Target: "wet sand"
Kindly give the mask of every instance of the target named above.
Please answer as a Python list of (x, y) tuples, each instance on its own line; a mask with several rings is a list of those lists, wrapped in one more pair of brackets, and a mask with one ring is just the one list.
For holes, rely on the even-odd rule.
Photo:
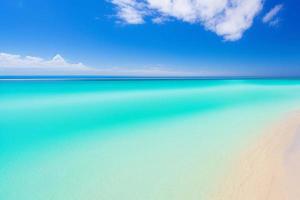
[(251, 147), (241, 154), (228, 173), (217, 194), (213, 199), (220, 200), (299, 200), (300, 198), (299, 186), (300, 180), (300, 137), (299, 133), (300, 123), (300, 112), (290, 114), (286, 119), (277, 121), (272, 127), (265, 130), (263, 134), (264, 136), (258, 139)]

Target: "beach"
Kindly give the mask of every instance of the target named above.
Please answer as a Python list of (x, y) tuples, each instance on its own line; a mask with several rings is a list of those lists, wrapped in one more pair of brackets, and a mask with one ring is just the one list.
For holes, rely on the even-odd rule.
[(250, 148), (244, 151), (234, 164), (226, 179), (222, 184), (221, 189), (217, 194), (216, 200), (237, 200), (241, 199), (248, 200), (295, 200), (299, 199), (300, 195), (298, 188), (300, 178), (299, 174), (300, 160), (300, 150), (298, 145), (299, 141), (300, 116), (300, 112), (293, 112), (284, 119), (275, 121), (276, 122), (263, 132), (262, 137), (258, 138)]
[(298, 197), (297, 186), (299, 171), (299, 139), (297, 127), (299, 121), (300, 81), (296, 80), (168, 80), (68, 81), (4, 81), (0, 83), (0, 199), (11, 200), (121, 200), (212, 200), (216, 199), (233, 200), (237, 199), (252, 200), (268, 199), (273, 200)]

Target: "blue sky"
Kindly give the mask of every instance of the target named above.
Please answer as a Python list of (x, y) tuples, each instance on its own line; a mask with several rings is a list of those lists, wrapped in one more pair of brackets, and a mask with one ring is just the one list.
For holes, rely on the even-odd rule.
[(60, 73), (117, 75), (121, 74), (144, 75), (288, 75), (300, 75), (300, 4), (293, 0), (280, 1), (276, 0), (198, 0), (193, 3), (189, 0), (179, 0), (175, 1), (165, 0), (75, 0), (71, 1), (49, 0), (0, 0), (0, 74), (55, 74)]

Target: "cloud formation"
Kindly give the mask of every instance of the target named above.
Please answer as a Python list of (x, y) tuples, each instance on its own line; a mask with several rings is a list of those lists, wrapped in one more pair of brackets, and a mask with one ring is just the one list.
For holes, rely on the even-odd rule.
[(77, 63), (75, 64), (67, 62), (62, 56), (58, 54), (53, 57), (52, 59), (48, 60), (39, 57), (27, 56), (23, 57), (20, 55), (11, 54), (7, 53), (0, 53), (0, 66), (5, 67), (54, 67), (52, 68), (59, 67), (68, 67), (85, 68), (85, 66), (81, 63)]
[(68, 62), (61, 56), (59, 54), (48, 60), (38, 57), (28, 56), (24, 56), (6, 53), (0, 53), (0, 76), (15, 76), (38, 75), (87, 75), (110, 76), (189, 76), (196, 75), (192, 72), (188, 72), (179, 70), (170, 69), (160, 66), (141, 67), (137, 68), (133, 67), (114, 67), (98, 68), (88, 67), (81, 63), (72, 63)]
[(42, 74), (77, 73), (81, 73), (90, 70), (90, 68), (81, 63), (71, 63), (66, 61), (61, 55), (57, 54), (51, 59), (46, 59), (38, 57), (32, 56), (24, 56), (13, 54), (5, 53), (1, 52), (0, 55), (0, 75), (19, 74), (29, 75)]
[(140, 24), (145, 23), (145, 18), (150, 18), (155, 23), (160, 23), (171, 18), (193, 24), (201, 24), (208, 30), (214, 32), (228, 41), (235, 41), (241, 39), (244, 32), (252, 26), (253, 20), (263, 7), (263, 0), (110, 0), (110, 2), (116, 6), (117, 12), (117, 17), (123, 22), (129, 24)]
[(270, 10), (263, 18), (262, 20), (264, 24), (265, 23), (266, 23), (272, 26), (277, 25), (279, 22), (280, 21), (278, 17), (276, 17), (278, 14), (283, 8), (283, 4), (278, 4), (280, 5), (277, 5)]
[(117, 7), (117, 13), (118, 17), (124, 21), (125, 21), (130, 24), (140, 24), (144, 23), (144, 19), (143, 18), (145, 13), (143, 10), (144, 6), (143, 3), (140, 3), (136, 1), (128, 0), (112, 0), (112, 3), (116, 5)]

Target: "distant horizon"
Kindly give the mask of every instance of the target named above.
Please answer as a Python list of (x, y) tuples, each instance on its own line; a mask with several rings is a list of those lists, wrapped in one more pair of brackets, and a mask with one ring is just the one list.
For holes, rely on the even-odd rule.
[(42, 75), (13, 75), (4, 76), (0, 75), (0, 80), (53, 80), (51, 79), (60, 80), (228, 80), (251, 79), (256, 79), (260, 80), (267, 79), (296, 79), (294, 80), (300, 79), (300, 76), (245, 76), (132, 76), (104, 75), (103, 76), (99, 75), (46, 75), (48, 76)]

